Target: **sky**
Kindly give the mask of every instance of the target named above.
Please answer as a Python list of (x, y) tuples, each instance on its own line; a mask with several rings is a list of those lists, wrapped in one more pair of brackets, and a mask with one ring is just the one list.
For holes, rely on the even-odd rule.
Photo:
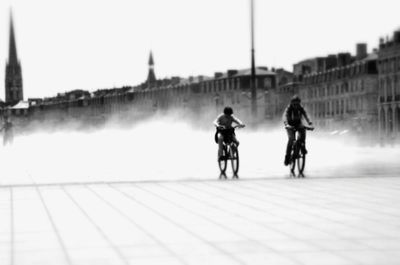
[[(8, 53), (10, 8), (12, 8), (17, 45), (18, 56), (21, 62), (24, 86), (24, 98), (54, 96), (58, 93), (77, 89), (93, 90), (139, 84), (147, 78), (149, 51), (153, 51), (156, 76), (160, 78), (175, 76), (183, 77), (200, 75), (213, 76), (214, 72), (250, 67), (250, 0), (34, 0), (1, 0), (0, 5), (0, 69), (0, 98), (4, 100), (4, 73)], [(400, 25), (398, 13), (400, 2), (396, 0), (278, 0), (255, 0), (255, 50), (257, 66), (280, 67), (291, 70), (294, 63), (307, 58), (342, 52), (355, 53), (355, 44), (361, 42), (367, 43), (369, 51), (378, 46), (379, 38), (393, 33)]]

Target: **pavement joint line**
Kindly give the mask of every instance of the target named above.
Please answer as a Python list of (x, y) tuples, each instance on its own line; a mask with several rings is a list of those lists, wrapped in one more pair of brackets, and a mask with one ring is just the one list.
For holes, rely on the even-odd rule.
[[(254, 242), (263, 246), (265, 246), (265, 245), (258, 241), (254, 240), (250, 240), (241, 234), (231, 229), (228, 229), (228, 230), (237, 234), (241, 236), (250, 241)], [(162, 200), (165, 200), (176, 206), (177, 206), (175, 203), (171, 202), (171, 200), (167, 199), (147, 190), (145, 190), (149, 193), (153, 194), (153, 195), (158, 197)], [(275, 231), (282, 234), (286, 235), (295, 240), (299, 240), (300, 239), (292, 235), (286, 233), (279, 230), (273, 230)], [(319, 251), (331, 251), (328, 249), (320, 248), (318, 245), (311, 243), (307, 243), (314, 246), (316, 246)], [(267, 227), (258, 222), (252, 221), (249, 222), (263, 227), (271, 229), (270, 227)], [(338, 255), (337, 253), (333, 254), (345, 260), (352, 260), (349, 258), (344, 256)], [(290, 256), (291, 257), (288, 256), (289, 259), (294, 262), (299, 263), (300, 261)], [(279, 253), (279, 251), (275, 251), (275, 250), (269, 247), (271, 251), (275, 253)], [(180, 208), (185, 210), (189, 212), (192, 212), (183, 207), (178, 206)], [(210, 221), (211, 222), (226, 229), (226, 228), (217, 223)], [(201, 217), (204, 217), (195, 213), (194, 214)], [(142, 190), (145, 188), (141, 188), (137, 187)], [(308, 251), (298, 251), (301, 252), (306, 252)], [(164, 189), (169, 189), (165, 187), (164, 187)], [(310, 251), (308, 252), (313, 252), (314, 251)], [(158, 184), (156, 185), (160, 185), (162, 184)], [(249, 219), (244, 219), (247, 220)], [(354, 262), (356, 261), (351, 261)]]
[[(251, 189), (253, 191), (262, 192), (268, 191), (263, 188), (265, 187), (264, 186), (260, 187), (261, 186), (256, 186), (251, 188), (247, 185), (243, 185), (245, 186), (240, 186), (247, 189)], [(330, 198), (338, 195), (338, 193), (335, 193), (329, 190), (328, 191), (324, 189), (320, 191), (325, 193), (323, 194), (331, 194)], [(357, 205), (352, 204), (349, 202), (345, 202), (350, 206), (354, 206), (358, 208), (363, 209), (370, 210), (370, 208)], [(400, 219), (400, 215), (396, 215), (380, 211), (374, 210), (382, 214), (390, 216), (393, 216)], [(375, 201), (370, 200), (366, 201), (371, 205), (375, 205), (379, 206), (379, 204)], [(288, 198), (282, 196), (282, 195), (275, 192), (274, 196), (275, 195), (286, 199)], [(269, 191), (267, 192), (272, 192), (276, 191), (273, 188), (272, 190), (267, 190)], [(306, 204), (314, 206), (314, 204), (308, 203), (306, 201)], [(353, 198), (352, 202), (355, 199), (359, 199), (361, 198), (351, 197)], [(307, 189), (317, 191), (311, 187)], [(364, 197), (362, 198), (364, 203), (365, 201)], [(349, 213), (341, 211), (344, 213), (349, 214)], [(328, 209), (327, 207), (323, 207), (323, 208)]]
[[(217, 250), (222, 254), (227, 257), (239, 264), (246, 264), (245, 262), (236, 257), (235, 257), (230, 253), (219, 247), (215, 245), (211, 242), (205, 239), (193, 232), (184, 227), (183, 227), (170, 218), (152, 208), (149, 207), (145, 204), (144, 203), (137, 200), (129, 194), (115, 187), (111, 184), (110, 183), (110, 187), (111, 187), (125, 196), (136, 203), (141, 205), (145, 208), (157, 215), (166, 220), (175, 226), (196, 238), (206, 244)], [(134, 185), (136, 184), (132, 184), (130, 185)]]
[[(266, 227), (263, 223), (257, 222), (242, 215), (236, 214), (235, 212), (229, 211), (224, 208), (206, 202), (202, 199), (197, 198), (191, 195), (187, 194), (183, 192), (174, 190), (169, 187), (168, 188), (161, 184), (158, 184), (164, 188), (164, 189), (168, 189), (172, 191), (173, 191), (178, 194), (181, 194), (181, 196), (186, 196), (184, 197), (190, 198), (195, 201), (203, 201), (201, 202), (220, 211), (223, 211), (230, 214), (234, 216), (245, 220), (251, 223), (256, 224), (265, 228), (271, 229), (271, 227), (267, 226)], [(293, 238), (294, 239), (299, 239), (291, 235), (286, 233), (279, 230), (273, 230), (284, 235), (286, 235)]]
[[(246, 220), (248, 220), (252, 223), (265, 228), (270, 229), (274, 231), (283, 235), (285, 235), (294, 240), (302, 241), (302, 239), (280, 230), (274, 229), (273, 227), (267, 226), (263, 223), (248, 219)], [(337, 256), (348, 261), (351, 260), (352, 264), (356, 264), (358, 262), (346, 256), (340, 255), (337, 253), (332, 254)], [(332, 250), (326, 248), (322, 248), (318, 245), (314, 243), (306, 242), (310, 245), (315, 246), (318, 250), (319, 251), (330, 251)], [(165, 189), (169, 189), (168, 188), (164, 186), (169, 184), (159, 184), (157, 185), (162, 185)], [(326, 233), (325, 231), (317, 229), (314, 230), (320, 231), (324, 233)], [(314, 251), (297, 251), (300, 252), (316, 252)], [(192, 197), (194, 196), (185, 195), (188, 197)], [(226, 212), (228, 212), (226, 210), (222, 209), (220, 209)], [(290, 221), (294, 221), (293, 220), (286, 218)], [(307, 227), (309, 227), (314, 228), (311, 226), (307, 225)], [(292, 260), (297, 262), (293, 257)], [(191, 186), (192, 189), (196, 190), (196, 189)], [(338, 239), (342, 239), (343, 238), (337, 237)], [(181, 183), (180, 185), (186, 185), (182, 183)], [(198, 190), (196, 191), (202, 193), (200, 192), (202, 191)], [(196, 198), (194, 198), (194, 200), (199, 200)], [(243, 219), (242, 215), (240, 217)], [(182, 193), (183, 195), (183, 192), (179, 192)], [(367, 245), (364, 246), (368, 247)], [(279, 251), (276, 252), (279, 253)]]
[[(275, 202), (271, 202), (254, 194), (253, 189), (250, 190), (253, 192), (250, 194), (248, 194), (242, 191), (243, 190), (238, 191), (237, 187), (232, 187), (232, 189), (227, 189), (226, 187), (220, 187), (212, 186), (212, 188), (216, 189), (223, 190), (226, 192), (231, 192), (233, 188), (234, 191), (235, 190), (237, 191), (236, 195), (238, 193), (247, 198), (250, 197), (256, 199), (257, 201), (261, 201), (260, 200), (264, 202), (271, 203), (278, 206), (288, 207), (288, 205), (280, 203)], [(325, 219), (327, 219), (319, 215), (316, 215), (312, 213), (309, 215), (311, 215), (318, 218)], [(288, 198), (281, 196), (283, 195), (278, 194), (275, 192), (274, 196), (283, 197), (281, 198), (286, 199)], [(296, 208), (291, 206), (289, 206), (289, 209), (293, 209), (302, 213), (303, 213)], [(250, 189), (248, 186), (243, 186), (245, 187), (243, 188)], [(210, 186), (209, 184), (205, 184), (205, 185)]]
[[(240, 186), (246, 189), (253, 191), (252, 192), (256, 191), (256, 192), (264, 194), (267, 190), (263, 189), (263, 188), (258, 186), (252, 187), (250, 187), (246, 185), (242, 186)], [(390, 213), (382, 212), (378, 210), (375, 209), (374, 211), (388, 216), (393, 217), (399, 218), (400, 216), (391, 214)], [(282, 195), (278, 193), (277, 194), (275, 190), (268, 190), (269, 194), (273, 193), (274, 196), (276, 196), (280, 197), (284, 199), (288, 199)], [(354, 203), (347, 202), (348, 205), (356, 207), (360, 209), (371, 210), (370, 208), (356, 205), (354, 205)], [(315, 207), (316, 205), (317, 204), (313, 204), (308, 201), (304, 201), (303, 204)], [(338, 210), (335, 212), (339, 212), (345, 214), (350, 214), (347, 212)], [(327, 210), (331, 210), (327, 207), (318, 205), (318, 207), (321, 207)], [(329, 195), (329, 191), (326, 192), (325, 190), (323, 191), (326, 195), (328, 193)], [(334, 194), (330, 196), (334, 196), (338, 194)], [(373, 205), (377, 205), (375, 204), (370, 204)], [(356, 216), (358, 215), (353, 215)]]
[(123, 263), (129, 265), (129, 263), (126, 258), (123, 254), (118, 248), (110, 239), (106, 234), (100, 227), (90, 216), (82, 207), (64, 187), (62, 187), (62, 189), (69, 198), (81, 212), (87, 219), (95, 228), (99, 233), (106, 241), (115, 252), (120, 259)]
[[(351, 225), (350, 225), (346, 223), (342, 225), (344, 225), (350, 228), (354, 228), (362, 231), (366, 231), (369, 233), (375, 234), (381, 237), (386, 235), (379, 234), (372, 230), (367, 229), (358, 227), (359, 226)], [(304, 202), (304, 204), (314, 207), (316, 206), (319, 207), (323, 208), (327, 210), (331, 210), (329, 208), (324, 206), (320, 205), (313, 204), (309, 202)], [(266, 190), (261, 187), (257, 186), (252, 188), (246, 185), (244, 185), (245, 188), (250, 189), (251, 189), (252, 192), (255, 189), (261, 188), (264, 192), (261, 192), (261, 190), (258, 190), (263, 194), (264, 194)], [(280, 194), (273, 191), (275, 196), (281, 197), (282, 198), (287, 199), (287, 198)], [(384, 214), (390, 217), (394, 217), (399, 218), (397, 215), (389, 214), (386, 213)], [(349, 213), (345, 211), (342, 211), (338, 210), (334, 212), (338, 212), (344, 214), (349, 215)], [(369, 208), (363, 207), (356, 207), (363, 209), (370, 210)], [(325, 189), (317, 192), (322, 192), (326, 193)], [(354, 215), (355, 217), (359, 217), (358, 215)], [(268, 192), (271, 192), (269, 189)], [(312, 213), (309, 215), (313, 215)], [(327, 219), (331, 221), (333, 220)], [(322, 218), (324, 217), (319, 217)]]
[[(386, 199), (393, 200), (393, 196), (385, 196), (387, 192), (383, 191), (379, 191), (375, 189), (373, 194), (369, 197), (374, 197), (375, 199), (373, 200), (363, 197), (357, 194), (354, 193), (360, 190), (351, 189), (342, 186), (340, 187), (343, 191), (343, 189), (347, 189), (348, 194), (352, 194), (354, 196), (347, 196), (346, 198), (347, 200), (351, 200), (351, 202), (346, 202), (350, 204), (353, 201), (362, 199), (362, 201), (368, 203), (369, 206), (379, 206), (380, 204), (377, 200), (376, 202), (376, 196), (373, 195), (375, 194), (379, 194), (380, 198)], [(334, 189), (330, 190), (322, 189), (320, 190), (325, 194), (332, 194), (329, 196), (337, 198), (339, 194), (340, 193), (334, 192)], [(370, 208), (363, 206), (364, 204), (363, 205), (357, 205), (358, 208), (361, 208), (365, 209), (370, 210)], [(399, 215), (389, 214), (385, 212), (382, 212), (382, 214), (398, 217), (400, 217)], [(370, 188), (370, 187), (363, 183), (353, 183), (356, 184), (360, 184), (365, 186), (366, 188)], [(312, 186), (307, 190), (317, 190)], [(400, 188), (398, 188), (396, 193), (397, 195), (400, 190)], [(341, 198), (344, 198), (343, 194), (340, 194)], [(362, 190), (365, 191), (364, 187)], [(326, 195), (325, 197), (322, 197), (325, 199)]]
[(14, 225), (14, 205), (13, 190), (14, 189), (10, 188), (10, 265), (14, 265), (14, 253), (15, 241), (14, 234), (15, 236)]
[[(364, 181), (357, 181), (356, 183), (355, 179), (353, 179), (347, 181), (347, 184), (355, 184), (364, 186), (363, 190), (367, 190), (372, 191), (376, 193), (378, 193), (378, 190), (371, 185), (369, 184), (364, 183)], [(342, 190), (346, 189), (348, 192), (352, 192), (355, 190), (351, 188), (350, 185), (348, 185), (342, 186), (344, 185), (340, 186), (341, 190)], [(311, 189), (318, 190), (318, 188), (322, 190), (320, 191), (326, 191), (325, 189), (321, 188), (318, 186), (312, 185), (314, 186), (308, 187)], [(393, 190), (393, 192), (397, 191), (398, 189), (397, 187), (396, 189), (390, 186), (388, 188), (394, 189)], [(383, 195), (381, 192), (380, 196), (385, 197), (389, 197), (384, 193)], [(333, 194), (335, 194), (335, 190), (333, 190), (329, 191)], [(317, 184), (322, 184), (320, 183), (314, 183)], [(371, 202), (374, 202), (372, 199)], [(373, 179), (376, 180), (377, 178)], [(362, 178), (358, 179), (361, 180), (361, 179)]]
[[(161, 196), (142, 187), (136, 187), (148, 193), (149, 193), (163, 201), (167, 201), (168, 202), (172, 205), (189, 213), (196, 216), (201, 218), (214, 225), (230, 232), (237, 235), (242, 238), (249, 242), (252, 242), (257, 244), (263, 247), (265, 247), (272, 252), (276, 252), (275, 250), (270, 247), (256, 240), (252, 239), (245, 235), (228, 227), (224, 226), (217, 222), (213, 220), (195, 212), (172, 201), (169, 199)], [(299, 261), (297, 260), (291, 260), (297, 262)]]
[[(172, 189), (169, 187), (165, 187), (165, 184), (157, 184), (164, 189), (169, 190), (176, 193), (181, 195), (181, 196), (189, 198), (194, 201), (201, 201), (201, 202), (209, 207), (215, 208), (216, 210), (224, 212), (247, 221), (248, 222), (254, 225), (256, 225), (263, 228), (270, 229), (280, 234), (287, 236), (292, 239), (301, 241), (300, 239), (288, 233), (278, 230), (274, 229), (271, 227), (264, 224), (265, 223), (255, 221), (245, 217), (245, 216), (237, 214), (231, 211), (226, 210), (226, 209), (213, 204), (207, 202), (202, 199), (197, 198), (191, 195), (183, 193), (183, 192)], [(324, 249), (315, 244), (307, 242), (307, 244), (313, 245), (313, 246), (317, 247), (318, 250), (323, 251)], [(301, 262), (296, 259), (292, 257), (289, 257), (289, 259), (297, 263)], [(274, 248), (269, 248), (275, 253), (279, 253), (281, 252), (273, 249)], [(311, 251), (298, 251), (301, 252), (313, 252)]]
[(68, 253), (64, 242), (56, 225), (54, 220), (46, 203), (40, 191), (40, 188), (37, 186), (35, 186), (37, 193), (38, 194), (44, 208), (52, 226), (53, 230), (55, 233), (57, 238), (65, 257), (66, 261), (67, 264), (72, 265), (71, 259)]
[[(301, 240), (301, 239), (283, 231), (272, 228), (274, 227), (267, 226), (263, 223), (259, 222), (249, 219), (246, 218), (240, 215), (239, 216), (239, 217), (249, 221), (262, 227), (273, 230), (274, 231), (283, 235), (285, 235), (295, 240)], [(319, 246), (315, 245), (313, 246), (315, 246), (322, 251), (323, 250), (324, 250), (323, 248), (319, 248)], [(227, 212), (227, 211), (218, 207), (219, 209), (224, 211)], [(275, 214), (274, 214), (273, 214), (274, 216), (279, 217), (281, 217)], [(286, 218), (287, 220), (292, 221), (294, 221), (293, 220)], [(193, 196), (190, 196), (186, 194), (186, 196), (191, 197)], [(195, 198), (193, 199), (197, 200), (199, 199)], [(270, 212), (269, 214), (271, 214)]]
[(119, 209), (113, 204), (101, 196), (89, 186), (85, 187), (97, 196), (97, 197), (120, 215), (126, 219), (135, 226), (141, 231), (152, 239), (158, 245), (164, 249), (170, 254), (177, 259), (180, 263), (185, 264), (189, 264), (185, 261), (176, 253), (166, 245), (159, 240), (153, 235), (147, 231), (147, 230), (137, 223), (130, 217)]
[[(244, 204), (240, 201), (229, 199), (230, 202), (238, 203), (246, 207), (248, 207), (261, 212), (264, 213), (268, 211), (262, 209), (258, 207), (254, 207), (254, 206), (248, 204)], [(298, 222), (297, 223), (304, 226), (305, 227), (310, 228), (323, 233), (327, 235), (332, 236), (332, 234), (328, 233), (325, 231), (321, 229), (316, 228), (306, 223), (302, 223)], [(207, 192), (206, 193), (219, 197), (223, 199), (228, 200), (227, 198), (225, 198), (218, 194)], [(291, 222), (296, 222), (296, 220), (293, 220), (289, 218), (275, 215), (275, 216), (283, 218)], [(334, 237), (340, 240), (349, 240), (333, 234), (333, 238)], [(339, 257), (344, 258), (347, 260), (349, 260), (349, 258), (348, 257), (338, 256)], [(184, 183), (180, 184), (183, 185), (187, 186), (188, 185)], [(356, 262), (357, 261), (353, 260), (350, 259), (352, 262)], [(341, 223), (339, 222), (338, 222), (339, 224)]]
[[(275, 206), (284, 207), (300, 212), (302, 214), (304, 213), (295, 207), (285, 204), (280, 203), (275, 201), (273, 202), (263, 199), (265, 198), (261, 198), (258, 196), (256, 197), (253, 193), (249, 195), (250, 194), (245, 193), (240, 190), (239, 192), (237, 189), (237, 187), (233, 187), (234, 190), (236, 190), (236, 194), (240, 194), (244, 197), (248, 198), (249, 197), (253, 198), (257, 201), (260, 201), (275, 205)], [(333, 222), (338, 222), (330, 219), (328, 219), (320, 215), (317, 215), (313, 213), (307, 213), (311, 216)], [(230, 192), (233, 190), (228, 190), (227, 188), (221, 187), (214, 187), (214, 186), (211, 188), (222, 190), (226, 192)], [(281, 195), (275, 193), (274, 195), (286, 199), (286, 198)], [(245, 188), (249, 189), (251, 188), (247, 187)], [(310, 204), (313, 206), (315, 205)], [(355, 228), (358, 229), (358, 227)]]

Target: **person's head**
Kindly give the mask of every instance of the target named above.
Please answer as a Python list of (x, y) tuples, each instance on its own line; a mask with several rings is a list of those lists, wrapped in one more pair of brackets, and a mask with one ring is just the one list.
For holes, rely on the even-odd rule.
[(296, 108), (300, 107), (301, 100), (299, 96), (298, 95), (294, 95), (291, 99), (290, 104), (291, 106)]
[(225, 115), (229, 115), (229, 116), (233, 114), (233, 109), (231, 107), (227, 106), (226, 106), (223, 111), (223, 112)]

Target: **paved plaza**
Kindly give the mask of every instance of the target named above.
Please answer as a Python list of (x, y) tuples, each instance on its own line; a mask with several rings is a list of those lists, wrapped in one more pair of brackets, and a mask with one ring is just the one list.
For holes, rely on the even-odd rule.
[(386, 177), (278, 179), (225, 180), (130, 182), (8, 185), (0, 187), (0, 264), (21, 265), (44, 264), (164, 264), (311, 264), (400, 264), (400, 178), (395, 176)]

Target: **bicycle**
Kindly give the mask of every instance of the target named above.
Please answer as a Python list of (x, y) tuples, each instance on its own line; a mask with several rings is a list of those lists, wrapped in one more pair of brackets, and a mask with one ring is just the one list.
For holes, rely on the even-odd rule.
[(218, 160), (218, 164), (221, 172), (220, 178), (227, 178), (226, 176), (226, 172), (228, 161), (229, 159), (231, 162), (232, 170), (233, 174), (233, 178), (234, 178), (238, 179), (239, 163), (239, 153), (237, 144), (233, 141), (232, 134), (233, 136), (236, 128), (240, 128), (242, 126), (237, 125), (233, 127), (228, 129), (216, 129), (223, 132), (224, 138), (223, 144), (222, 155)]
[[(305, 148), (304, 147), (304, 142), (300, 140), (300, 136), (299, 135), (298, 130), (290, 126), (288, 126), (285, 128), (295, 130), (295, 141), (293, 142), (292, 149), (290, 155), (290, 160), (289, 165), (291, 176), (296, 176), (295, 172), (296, 166), (297, 163), (298, 174), (298, 177), (304, 177), (303, 173), (305, 168), (306, 160), (306, 153), (304, 153)], [(310, 130), (310, 131), (314, 130), (314, 128), (305, 126), (303, 128), (306, 130)]]

